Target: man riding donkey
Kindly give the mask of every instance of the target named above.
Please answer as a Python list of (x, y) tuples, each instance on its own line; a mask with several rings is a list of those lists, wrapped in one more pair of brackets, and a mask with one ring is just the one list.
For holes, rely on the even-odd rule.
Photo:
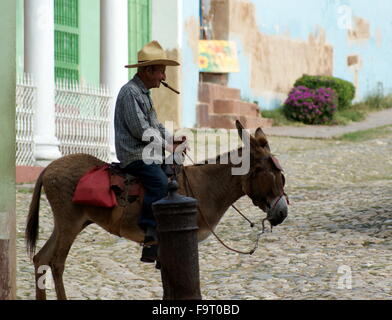
[[(152, 204), (166, 196), (168, 191), (168, 179), (161, 166), (164, 160), (164, 149), (173, 154), (178, 144), (174, 143), (173, 137), (169, 131), (158, 121), (156, 112), (154, 108), (149, 89), (154, 88), (159, 88), (162, 81), (166, 80), (166, 66), (180, 66), (177, 61), (167, 59), (166, 53), (157, 41), (151, 41), (138, 52), (138, 63), (125, 66), (127, 68), (137, 68), (137, 74), (121, 88), (116, 101), (114, 122), (116, 155), (123, 171), (139, 178), (145, 190), (140, 217), (138, 223), (139, 227), (145, 232), (141, 262), (156, 262), (158, 247), (156, 225), (152, 209)], [(155, 146), (163, 152), (146, 152), (146, 148), (150, 143), (151, 137)], [(145, 138), (148, 132), (148, 139)]]

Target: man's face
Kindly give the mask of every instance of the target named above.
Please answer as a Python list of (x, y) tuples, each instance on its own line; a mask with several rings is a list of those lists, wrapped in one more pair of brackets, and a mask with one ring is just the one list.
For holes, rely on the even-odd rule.
[(166, 78), (165, 69), (166, 71), (166, 66), (164, 65), (155, 65), (150, 68), (147, 71), (148, 84), (149, 88), (159, 88), (162, 80), (163, 82)]

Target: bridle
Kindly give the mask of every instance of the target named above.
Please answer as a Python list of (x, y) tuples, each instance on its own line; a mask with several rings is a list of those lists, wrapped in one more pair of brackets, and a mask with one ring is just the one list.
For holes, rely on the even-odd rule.
[[(274, 165), (275, 168), (280, 172), (281, 172), (283, 179), (283, 184), (281, 193), (278, 195), (276, 199), (272, 205), (270, 205), (266, 199), (262, 198), (256, 199), (258, 198), (253, 191), (253, 187), (251, 183), (249, 192), (250, 191), (248, 195), (252, 200), (254, 202), (256, 201), (253, 199), (260, 200), (264, 203), (267, 203), (268, 207), (268, 211), (270, 211), (274, 210), (277, 204), (278, 204), (282, 197), (285, 197), (287, 204), (290, 204), (289, 199), (287, 195), (284, 190), (284, 184), (285, 178), (283, 174), (283, 169), (280, 164), (278, 159), (274, 156), (273, 155), (269, 155), (262, 158), (256, 160), (259, 161), (267, 161), (271, 160)], [(257, 171), (249, 174), (249, 176), (257, 175)], [(267, 219), (267, 218), (263, 220), (263, 221)]]
[[(209, 230), (223, 246), (232, 251), (238, 253), (243, 254), (247, 254), (251, 255), (255, 252), (258, 247), (259, 239), (262, 234), (265, 233), (265, 221), (268, 220), (268, 212), (267, 217), (262, 220), (262, 231), (257, 234), (257, 239), (256, 239), (254, 248), (248, 251), (241, 251), (230, 247), (224, 243), (214, 231), (212, 227), (209, 224), (198, 204), (197, 204), (197, 208), (200, 214), (203, 219)], [(189, 179), (186, 172), (186, 167), (184, 166), (182, 171), (184, 176), (184, 183), (186, 194), (188, 194), (192, 197), (194, 197), (194, 193), (191, 186)], [(248, 219), (241, 211), (232, 204), (231, 206), (246, 220), (249, 222), (251, 227), (254, 227), (255, 224)], [(285, 196), (288, 204), (288, 197), (283, 190), (282, 195), (275, 201), (273, 205), (269, 210), (273, 210), (279, 202), (282, 197)], [(189, 155), (185, 153), (189, 160), (194, 164), (194, 162)], [(262, 160), (270, 159), (273, 156), (269, 156)], [(278, 170), (279, 168), (282, 172), (282, 169), (279, 164)], [(275, 161), (273, 160), (274, 164), (276, 165)], [(271, 226), (271, 233), (272, 231), (272, 224)]]

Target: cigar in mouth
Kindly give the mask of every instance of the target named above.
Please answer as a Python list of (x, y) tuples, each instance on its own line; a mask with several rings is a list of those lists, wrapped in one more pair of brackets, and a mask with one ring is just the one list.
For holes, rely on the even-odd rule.
[(180, 94), (180, 92), (173, 88), (165, 82), (163, 81), (161, 81), (162, 85), (163, 85), (168, 88), (174, 92), (178, 94)]

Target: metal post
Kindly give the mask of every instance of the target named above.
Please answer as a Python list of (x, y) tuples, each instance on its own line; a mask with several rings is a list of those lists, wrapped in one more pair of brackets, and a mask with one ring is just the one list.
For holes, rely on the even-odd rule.
[(153, 204), (153, 208), (158, 227), (157, 227), (159, 243), (159, 257), (161, 265), (161, 274), (164, 293), (163, 300), (202, 300), (200, 288), (198, 253), (197, 227), (197, 200), (177, 194), (178, 185), (176, 181), (169, 182), (169, 196)]
[(15, 43), (16, 39), (16, 2), (13, 0), (2, 0), (0, 3), (0, 28), (2, 31), (2, 50), (0, 50), (0, 59), (2, 62), (0, 65), (0, 95), (1, 99), (0, 108), (0, 215), (0, 300), (16, 299), (16, 244), (15, 235), (16, 231), (15, 212), (15, 123), (16, 57)]

